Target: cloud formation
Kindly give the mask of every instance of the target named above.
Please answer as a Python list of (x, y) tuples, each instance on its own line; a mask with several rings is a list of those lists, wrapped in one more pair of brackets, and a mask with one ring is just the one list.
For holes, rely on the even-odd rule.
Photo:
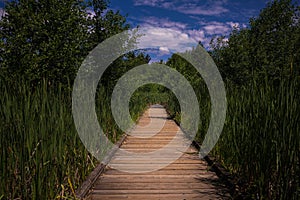
[[(151, 16), (138, 18), (136, 17), (130, 17), (133, 21), (137, 22), (143, 29), (146, 36), (142, 41), (142, 47), (148, 48), (148, 52), (155, 56), (150, 56), (157, 61), (162, 57), (178, 52), (184, 52), (193, 48), (200, 42), (208, 49), (210, 48), (210, 43), (213, 38), (217, 36), (225, 36), (224, 42), (228, 41), (228, 36), (233, 29), (244, 25), (234, 21), (213, 21), (205, 20), (202, 15), (218, 15), (221, 13), (227, 12), (227, 10), (224, 6), (227, 2), (226, 0), (220, 1), (214, 1), (206, 0), (206, 4), (199, 5), (200, 0), (175, 0), (171, 1), (163, 0), (135, 0), (135, 5), (147, 6), (165, 8), (171, 10), (176, 10), (179, 12), (186, 14), (187, 19), (178, 20), (172, 20), (168, 17)], [(195, 25), (187, 22), (192, 18)], [(214, 9), (209, 9), (210, 6), (214, 6)], [(207, 4), (211, 2), (211, 5)]]
[(189, 29), (191, 30), (186, 30), (187, 34), (197, 43), (199, 43), (200, 40), (203, 44), (209, 44), (206, 42), (210, 42), (207, 39), (207, 38), (204, 31), (200, 29)]
[(213, 22), (205, 23), (207, 24), (203, 26), (203, 31), (204, 29), (206, 34), (207, 33), (209, 35), (218, 35), (227, 34), (231, 29), (230, 25), (226, 24), (228, 23), (223, 23), (214, 21)]
[[(167, 52), (163, 51), (167, 46), (168, 51), (177, 52), (183, 52), (192, 48), (196, 46), (200, 41), (208, 47), (210, 39), (205, 36), (205, 31), (201, 29), (196, 29), (189, 27), (186, 23), (172, 21), (167, 18), (160, 18), (151, 16), (153, 17), (139, 18), (141, 19), (134, 19), (135, 21), (139, 21), (141, 27), (143, 27), (145, 31), (145, 34), (147, 34), (147, 38), (152, 38), (147, 42), (148, 46), (154, 47), (158, 49), (162, 52)], [(160, 42), (156, 43), (153, 43), (154, 40)]]
[(175, 22), (170, 20), (167, 18), (159, 18), (152, 16), (150, 17), (149, 17), (141, 19), (134, 19), (138, 21), (139, 21), (143, 24), (146, 24), (151, 26), (167, 28), (172, 28), (180, 30), (185, 29), (187, 28), (187, 24), (179, 22)]
[[(192, 28), (186, 23), (172, 21), (168, 18), (160, 18), (151, 16), (153, 17), (139, 18), (141, 19), (133, 19), (140, 22), (141, 27), (145, 27), (145, 34), (147, 34), (148, 38), (152, 38), (147, 41), (147, 44), (154, 48), (160, 49), (161, 52), (167, 52), (162, 50), (167, 47), (169, 51), (178, 52), (182, 52), (190, 49), (195, 46), (201, 41), (205, 48), (209, 48), (209, 44), (212, 38), (216, 36), (228, 36), (233, 29), (241, 27), (244, 28), (245, 25), (240, 23), (231, 21), (227, 22), (207, 21), (198, 21), (199, 28)], [(156, 43), (153, 43), (154, 40), (160, 42)]]
[(219, 15), (225, 13), (229, 11), (225, 6), (227, 2), (226, 0), (209, 0), (205, 2), (202, 0), (175, 0), (171, 1), (165, 0), (134, 0), (134, 5), (137, 6), (148, 6), (162, 8), (169, 10), (173, 10), (182, 13), (186, 14), (199, 15), (212, 16)]
[(134, 0), (134, 5), (137, 6), (152, 6), (154, 7), (164, 2), (166, 0)]
[(181, 31), (170, 28), (157, 27), (148, 25), (150, 26), (146, 26), (142, 27), (142, 33), (145, 35), (140, 38), (139, 39), (139, 47), (144, 48), (153, 49), (157, 49), (162, 53), (166, 53), (173, 52), (171, 53), (182, 52), (192, 49), (192, 48), (197, 42), (191, 37), (188, 34)]
[(165, 55), (163, 54), (169, 54), (170, 52), (169, 48), (167, 47), (160, 47), (159, 50), (161, 53), (161, 54)]

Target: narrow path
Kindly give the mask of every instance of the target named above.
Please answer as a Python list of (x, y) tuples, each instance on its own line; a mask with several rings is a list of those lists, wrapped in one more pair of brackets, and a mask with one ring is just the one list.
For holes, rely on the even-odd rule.
[[(185, 199), (230, 199), (228, 191), (218, 178), (214, 172), (209, 171), (209, 167), (205, 161), (199, 159), (196, 148), (192, 146), (188, 148), (185, 152), (176, 151), (177, 145), (169, 142), (175, 138), (180, 139), (178, 141), (185, 141), (184, 135), (174, 121), (167, 118), (168, 116), (165, 110), (162, 106), (155, 105), (146, 111), (139, 121), (138, 126), (131, 133), (135, 136), (129, 135), (123, 143), (120, 149), (140, 154), (150, 153), (154, 151), (162, 148), (169, 144), (169, 149), (173, 149), (173, 152), (169, 151), (164, 152), (163, 155), (151, 155), (145, 159), (145, 156), (135, 157), (123, 155), (119, 149), (112, 159), (109, 166), (107, 166), (103, 174), (97, 179), (89, 193), (87, 199), (103, 200), (106, 199), (135, 199), (139, 200), (156, 199), (184, 200)], [(180, 153), (180, 158), (169, 164), (168, 158), (174, 154)], [(165, 167), (158, 170), (152, 170), (156, 167), (161, 167), (163, 164)], [(157, 127), (162, 130), (158, 133), (153, 135), (156, 130), (157, 132)]]

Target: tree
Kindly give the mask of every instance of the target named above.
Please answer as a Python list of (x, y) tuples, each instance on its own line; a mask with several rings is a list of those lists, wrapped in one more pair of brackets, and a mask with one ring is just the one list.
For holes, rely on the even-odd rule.
[(143, 54), (145, 53), (138, 51), (134, 51), (136, 52), (130, 52), (119, 58), (114, 61), (108, 68), (104, 73), (101, 80), (101, 84), (106, 87), (106, 89), (110, 92), (112, 92), (115, 84), (117, 83), (118, 79), (128, 71), (133, 68), (140, 65), (149, 63), (151, 59), (149, 55)]
[(210, 53), (221, 71), (223, 78), (227, 79), (239, 85), (247, 84), (250, 80), (255, 79), (261, 81), (266, 79), (273, 80), (280, 80), (285, 77), (290, 77), (299, 76), (299, 64), (300, 29), (299, 6), (293, 5), (290, 0), (275, 0), (267, 4), (266, 8), (262, 10), (258, 17), (250, 19), (250, 27), (246, 29), (234, 29), (225, 45), (223, 42), (222, 36), (211, 42), (212, 51)]
[(196, 87), (202, 79), (200, 75), (196, 69), (188, 62), (182, 57), (176, 54), (173, 54), (168, 60), (165, 64), (175, 69), (179, 72), (190, 82), (192, 86)]
[[(86, 55), (99, 43), (105, 39), (113, 35), (129, 28), (124, 17), (118, 12), (114, 12), (108, 9), (108, 2), (103, 0), (84, 1), (78, 0), (69, 0), (65, 1), (55, 0), (35, 0), (19, 1), (15, 0), (7, 4), (5, 9), (6, 15), (0, 20), (0, 49), (1, 53), (0, 57), (1, 69), (0, 73), (2, 77), (13, 79), (17, 76), (27, 79), (35, 84), (39, 83), (42, 79), (46, 79), (52, 84), (57, 82), (64, 83), (72, 82), (76, 75), (78, 69)], [(87, 12), (90, 8), (92, 5), (95, 13), (93, 17), (89, 16)]]
[(256, 19), (254, 18), (250, 20), (250, 35), (251, 33), (250, 42), (252, 47), (253, 63), (270, 77), (273, 78), (279, 78), (284, 76), (291, 75), (291, 65), (294, 64), (297, 52), (299, 58), (299, 48), (300, 43), (299, 38), (299, 29), (300, 25), (299, 16), (299, 6), (293, 5), (291, 0), (275, 0), (268, 3), (267, 7), (261, 11), (260, 15)]
[(112, 10), (108, 10), (108, 6), (109, 2), (108, 0), (92, 0), (91, 4), (92, 4), (94, 15), (92, 19), (92, 29), (91, 33), (92, 33), (90, 38), (93, 45), (94, 46), (108, 38), (118, 33), (120, 33), (130, 28), (129, 24), (126, 24), (126, 19), (125, 17), (121, 15), (119, 11), (113, 12)]
[(7, 70), (8, 74), (13, 76), (20, 75), (31, 81), (37, 82), (44, 78), (54, 81), (65, 82), (69, 79), (73, 78), (78, 67), (87, 51), (87, 46), (86, 41), (88, 36), (87, 17), (84, 5), (75, 0), (64, 1), (54, 0), (43, 0), (39, 1), (31, 0), (26, 1), (13, 1), (7, 5), (5, 12), (7, 13), (0, 22), (1, 30), (0, 29), (1, 48), (3, 51), (1, 55), (1, 68)]

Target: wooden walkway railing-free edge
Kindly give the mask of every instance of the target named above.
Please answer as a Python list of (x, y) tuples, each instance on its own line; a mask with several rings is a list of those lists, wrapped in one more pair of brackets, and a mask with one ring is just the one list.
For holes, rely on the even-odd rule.
[[(177, 160), (163, 169), (153, 172), (138, 174), (132, 174), (112, 169), (104, 164), (99, 164), (92, 173), (88, 176), (86, 180), (76, 192), (77, 197), (80, 199), (88, 198), (89, 199), (163, 199), (167, 198), (174, 199), (231, 199), (230, 194), (234, 187), (230, 181), (226, 181), (226, 177), (222, 176), (223, 170), (218, 170), (209, 157), (205, 158), (206, 162), (198, 157), (197, 148), (199, 149), (199, 145), (194, 141), (192, 146), (188, 149), (189, 153), (185, 153)], [(143, 116), (139, 119), (139, 124), (145, 125), (151, 120), (156, 119), (165, 120), (165, 126), (160, 133), (149, 139), (141, 139), (130, 136), (124, 135), (117, 145), (128, 151), (141, 152), (148, 151), (152, 151), (160, 148), (167, 144), (179, 127), (174, 121), (169, 119), (164, 108), (155, 106), (147, 110)], [(112, 163), (121, 164), (126, 164), (133, 167), (138, 167), (140, 163), (129, 158), (119, 157), (116, 150), (112, 159)], [(151, 160), (152, 164), (165, 161), (156, 157)], [(208, 170), (207, 162), (213, 165), (215, 173)], [(221, 182), (218, 176), (225, 178), (225, 185), (223, 179)], [(150, 112), (154, 112), (153, 116), (149, 116)], [(140, 131), (141, 134), (145, 134), (145, 131)], [(137, 129), (133, 131), (139, 132)]]

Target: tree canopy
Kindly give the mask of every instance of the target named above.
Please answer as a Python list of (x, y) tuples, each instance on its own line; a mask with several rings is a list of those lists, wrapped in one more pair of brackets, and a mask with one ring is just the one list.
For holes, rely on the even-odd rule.
[(236, 28), (231, 34), (227, 42), (224, 41), (224, 37), (217, 38), (211, 41), (211, 51), (210, 53), (218, 66), (224, 78), (238, 84), (245, 84), (250, 80), (254, 78), (260, 79), (265, 78), (274, 80), (278, 80), (284, 77), (294, 77), (300, 75), (299, 62), (300, 54), (299, 50), (300, 42), (299, 5), (293, 4), (291, 0), (275, 0), (268, 3), (266, 8), (263, 9), (257, 18), (250, 19), (250, 24), (248, 28), (242, 29)]
[(129, 24), (126, 23), (126, 18), (119, 13), (119, 11), (114, 12), (108, 8), (109, 2), (105, 0), (93, 0), (89, 1), (73, 0), (62, 1), (56, 0), (39, 0), (41, 1), (29, 0), (25, 1), (21, 0), (15, 0), (8, 3), (5, 9), (5, 14), (0, 22), (0, 49), (1, 53), (0, 58), (0, 77), (7, 79), (13, 80), (17, 77), (21, 77), (32, 82), (37, 83), (44, 79), (46, 79), (51, 82), (67, 83), (73, 80), (80, 65), (87, 54), (98, 44), (107, 38), (130, 28)]

